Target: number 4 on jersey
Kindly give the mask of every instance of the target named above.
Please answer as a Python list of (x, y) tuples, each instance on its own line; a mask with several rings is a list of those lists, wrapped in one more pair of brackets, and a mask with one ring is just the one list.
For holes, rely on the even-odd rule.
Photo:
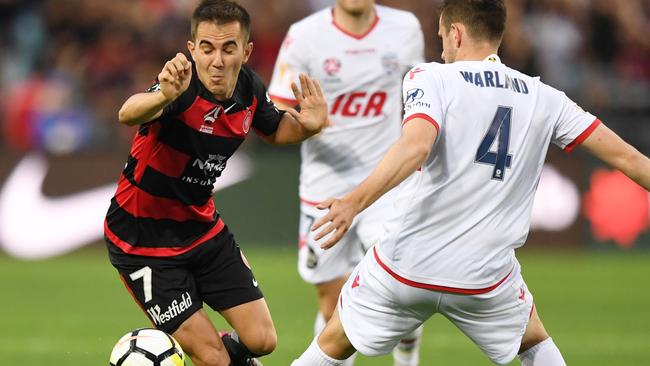
[[(512, 107), (499, 106), (491, 124), (477, 151), (475, 161), (477, 163), (482, 163), (495, 166), (491, 178), (502, 181), (504, 179), (505, 169), (511, 167), (512, 156), (508, 154), (509, 141), (510, 137), (510, 128), (512, 116)], [(490, 151), (497, 136), (498, 136), (497, 148), (496, 152)]]

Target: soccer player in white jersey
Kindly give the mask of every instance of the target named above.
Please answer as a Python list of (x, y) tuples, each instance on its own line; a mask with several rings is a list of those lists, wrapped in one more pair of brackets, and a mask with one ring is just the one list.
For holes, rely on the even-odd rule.
[[(384, 220), (392, 209), (393, 197), (384, 197), (359, 216), (341, 245), (328, 251), (321, 250), (308, 228), (325, 213), (314, 206), (330, 197), (347, 194), (370, 173), (400, 134), (402, 112), (400, 94), (402, 77), (413, 66), (424, 61), (424, 41), (419, 21), (412, 13), (374, 4), (374, 0), (337, 0), (333, 6), (315, 13), (291, 26), (278, 56), (269, 90), (270, 96), (279, 108), (295, 107), (297, 103), (293, 96), (290, 86), (300, 73), (305, 73), (320, 81), (329, 104), (331, 125), (321, 134), (301, 145), (300, 201), (299, 250), (298, 268), (301, 276), (306, 282), (316, 285), (319, 304), (315, 333), (319, 334), (335, 308), (340, 290), (352, 270), (361, 259), (368, 248), (376, 243)], [(395, 365), (417, 365), (421, 328), (403, 339), (394, 350)]]
[(351, 192), (339, 199), (328, 199), (318, 207), (330, 209), (312, 228), (318, 232), (315, 239), (330, 235), (322, 247), (331, 248), (350, 227), (353, 218), (390, 189), (401, 183), (394, 213), (386, 226), (387, 231), (354, 270), (342, 290), (337, 309), (323, 331), (292, 366), (338, 365), (357, 350), (367, 356), (387, 353), (403, 337), (438, 312), (454, 323), (496, 364), (507, 364), (518, 355), (523, 366), (546, 366), (565, 365), (562, 355), (546, 331), (533, 304), (533, 297), (522, 277), (514, 250), (523, 245), (528, 233), (534, 194), (550, 141), (568, 152), (580, 146), (628, 176), (646, 189), (650, 189), (650, 160), (620, 138), (592, 115), (583, 111), (562, 92), (502, 64), (496, 55), (505, 26), (506, 12), (503, 0), (445, 0), (442, 4), (439, 35), (442, 39), (444, 64), (433, 63), (417, 65), (404, 77), (403, 88), (405, 112), (402, 134), (370, 176)]

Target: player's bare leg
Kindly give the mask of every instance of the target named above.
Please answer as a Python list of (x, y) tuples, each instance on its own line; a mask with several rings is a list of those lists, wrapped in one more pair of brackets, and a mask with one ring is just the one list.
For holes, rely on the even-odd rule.
[(342, 366), (343, 362), (356, 352), (346, 335), (339, 317), (338, 311), (336, 308), (321, 335), (316, 337), (307, 350), (296, 360), (290, 366)]
[(543, 325), (537, 313), (537, 309), (535, 307), (532, 313), (522, 340), (519, 352), (519, 357), (523, 366), (567, 366), (559, 350), (550, 337)]
[[(320, 334), (326, 324), (329, 320), (336, 308), (338, 297), (342, 287), (348, 279), (342, 277), (334, 280), (316, 285), (318, 297), (320, 312), (317, 317), (314, 328), (316, 336)], [(394, 362), (394, 366), (417, 366), (419, 363), (419, 350), (420, 342), (424, 327), (420, 326), (410, 334), (404, 337), (395, 348), (392, 353)], [(351, 366), (354, 362), (356, 352), (341, 365), (343, 366)]]
[[(221, 314), (234, 329), (236, 333), (233, 337), (236, 345), (239, 349), (234, 351), (242, 352), (254, 357), (266, 355), (270, 353), (275, 349), (277, 342), (277, 337), (273, 322), (267, 305), (264, 298), (263, 298), (246, 303), (221, 311)], [(234, 350), (230, 349), (231, 353)]]
[(191, 359), (195, 366), (228, 366), (230, 363), (230, 358), (218, 333), (205, 311), (201, 309), (193, 314), (185, 321), (181, 325), (172, 335), (179, 343), (183, 349)]
[[(317, 290), (319, 306), (319, 313), (316, 319), (314, 329), (314, 335), (317, 336), (321, 333), (334, 312), (336, 308), (339, 295), (342, 287), (347, 280), (347, 277), (340, 277), (333, 280), (315, 285)], [(354, 354), (343, 362), (341, 366), (352, 366), (354, 362), (356, 354)]]
[[(344, 285), (347, 280), (347, 276), (345, 277), (340, 277), (331, 281), (320, 283), (315, 285), (317, 290), (320, 312), (323, 316), (326, 324), (328, 322), (334, 312), (342, 286)], [(320, 333), (319, 329), (318, 333)]]

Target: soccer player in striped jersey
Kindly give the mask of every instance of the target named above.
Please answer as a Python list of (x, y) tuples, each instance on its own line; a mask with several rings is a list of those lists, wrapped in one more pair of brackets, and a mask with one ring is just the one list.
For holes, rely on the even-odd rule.
[[(319, 132), (327, 122), (327, 105), (319, 85), (309, 77), (300, 76), (300, 88), (293, 83), (292, 90), (301, 110), (279, 111), (268, 97), (265, 86), (256, 74), (245, 65), (254, 47), (249, 41), (250, 17), (242, 6), (227, 0), (203, 0), (192, 15), (191, 39), (188, 43), (191, 60), (180, 52), (163, 66), (156, 83), (145, 93), (135, 94), (126, 101), (119, 112), (119, 121), (127, 125), (139, 125), (126, 166), (123, 171), (105, 220), (105, 235), (110, 259), (133, 297), (156, 327), (173, 335), (197, 366), (250, 365), (260, 364), (255, 358), (271, 352), (276, 346), (276, 333), (267, 305), (245, 257), (214, 206), (212, 190), (228, 161), (252, 129), (269, 143), (281, 145), (299, 142)], [(203, 309), (204, 303), (222, 315), (236, 331), (221, 337)]]
[(566, 361), (543, 326), (515, 255), (515, 249), (523, 245), (528, 234), (534, 194), (550, 142), (568, 152), (580, 146), (628, 176), (646, 189), (650, 189), (650, 160), (620, 138), (599, 120), (576, 105), (564, 93), (501, 63), (497, 53), (505, 27), (506, 11), (504, 0), (445, 0), (442, 4), (439, 28), (445, 64), (431, 63), (417, 65), (404, 77), (402, 93), (405, 107), (402, 135), (368, 178), (341, 199), (329, 199), (318, 206), (330, 211), (314, 225), (317, 240), (330, 234), (321, 247), (330, 248), (346, 233), (356, 215), (385, 193), (399, 184), (396, 206), (382, 237), (355, 269), (341, 291), (337, 309), (325, 328), (293, 366), (338, 366), (356, 350), (366, 355), (386, 354), (400, 339), (435, 314), (442, 314), (472, 340), (492, 362), (506, 365), (518, 355), (523, 366), (563, 366)]

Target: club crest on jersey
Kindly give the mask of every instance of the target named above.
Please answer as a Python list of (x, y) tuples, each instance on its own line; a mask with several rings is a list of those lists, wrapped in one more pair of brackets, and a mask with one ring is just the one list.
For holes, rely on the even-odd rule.
[(251, 112), (250, 108), (247, 108), (245, 117), (244, 118), (242, 124), (242, 128), (245, 134), (246, 134), (249, 132), (252, 120), (252, 110)]
[(329, 58), (324, 61), (323, 66), (324, 71), (330, 76), (335, 76), (339, 73), (341, 66), (341, 62), (339, 59), (335, 58)]
[(397, 53), (391, 52), (383, 55), (381, 59), (383, 70), (389, 75), (393, 74), (395, 72), (399, 69), (399, 61)]

